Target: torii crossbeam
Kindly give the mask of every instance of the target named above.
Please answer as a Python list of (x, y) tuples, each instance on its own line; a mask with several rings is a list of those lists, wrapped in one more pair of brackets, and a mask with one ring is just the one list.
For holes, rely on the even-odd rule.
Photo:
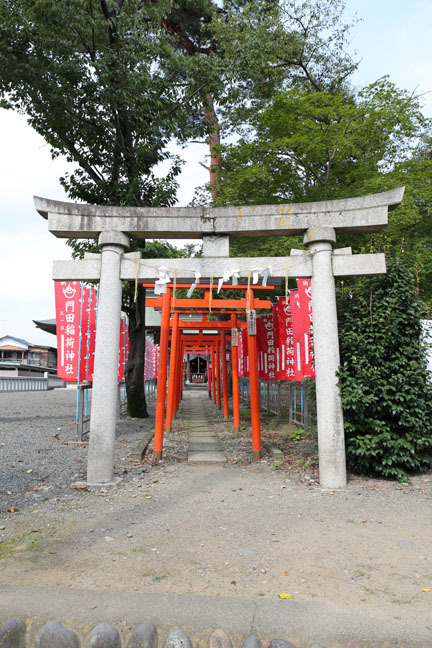
[[(320, 483), (323, 487), (334, 488), (346, 486), (346, 478), (343, 416), (336, 374), (339, 364), (339, 351), (334, 277), (385, 273), (385, 259), (383, 254), (351, 255), (350, 249), (334, 250), (337, 232), (360, 232), (381, 230), (387, 223), (389, 209), (394, 209), (403, 200), (404, 188), (362, 197), (312, 203), (211, 208), (157, 208), (84, 205), (35, 198), (36, 209), (48, 222), (48, 230), (59, 238), (96, 238), (101, 249), (101, 255), (88, 255), (81, 261), (54, 262), (53, 278), (57, 280), (100, 280), (99, 299), (87, 480), (89, 484), (113, 484), (113, 466), (116, 408), (117, 350), (121, 304), (121, 280), (144, 281), (159, 278), (161, 266), (190, 282), (199, 272), (202, 277), (238, 276), (246, 279), (254, 269), (271, 269), (274, 277), (311, 277), (313, 311), (319, 452)], [(281, 257), (253, 258), (229, 258), (229, 237), (291, 235), (302, 234), (307, 251), (293, 251), (289, 259)], [(140, 259), (137, 253), (126, 253), (131, 238), (203, 238), (203, 255), (202, 259)]]

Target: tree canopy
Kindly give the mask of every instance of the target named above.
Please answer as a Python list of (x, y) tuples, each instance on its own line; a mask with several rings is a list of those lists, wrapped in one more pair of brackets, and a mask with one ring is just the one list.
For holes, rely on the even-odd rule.
[[(172, 4), (166, 0), (156, 3), (150, 1), (76, 0), (1, 0), (0, 5), (0, 94), (2, 106), (25, 112), (31, 125), (50, 145), (54, 156), (63, 154), (80, 166), (61, 180), (70, 197), (89, 203), (131, 205), (170, 205), (175, 201), (176, 181), (181, 162), (168, 153), (167, 144), (174, 137), (184, 141), (199, 130), (199, 120), (194, 119), (194, 98), (188, 99), (188, 77), (184, 57), (169, 44), (169, 39), (159, 23)], [(158, 178), (154, 171), (157, 164), (171, 157), (171, 169), (164, 178)]]

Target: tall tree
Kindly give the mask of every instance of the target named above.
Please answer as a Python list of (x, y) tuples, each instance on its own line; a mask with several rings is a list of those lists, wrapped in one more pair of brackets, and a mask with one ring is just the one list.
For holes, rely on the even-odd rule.
[[(383, 78), (357, 93), (334, 94), (297, 89), (277, 94), (264, 110), (253, 118), (254, 130), (223, 150), (224, 163), (221, 189), (218, 198), (220, 204), (259, 204), (283, 202), (300, 202), (340, 198), (378, 192), (406, 184), (406, 195), (403, 205), (390, 215), (388, 228), (380, 235), (358, 235), (340, 239), (340, 244), (349, 243), (358, 251), (387, 250), (400, 254), (401, 246), (413, 269), (417, 263), (421, 290), (427, 286), (428, 299), (432, 298), (432, 285), (430, 272), (429, 217), (431, 208), (430, 145), (431, 122), (423, 117), (418, 100)], [(242, 239), (233, 244), (233, 252), (245, 255), (250, 248), (257, 254), (263, 254), (270, 245), (274, 254), (286, 254), (292, 245), (298, 245), (298, 241), (276, 239), (262, 241)]]
[(220, 10), (216, 3), (211, 0), (181, 0), (173, 5), (170, 11), (162, 21), (162, 26), (171, 37), (173, 46), (189, 59), (190, 70), (195, 78), (196, 94), (200, 97), (209, 150), (210, 161), (209, 172), (209, 184), (211, 193), (214, 199), (220, 188), (220, 179), (222, 170), (220, 126), (215, 104), (215, 96), (219, 96), (223, 89), (225, 63), (223, 61), (222, 48), (213, 35), (212, 24)]
[[(169, 0), (58, 0), (0, 0), (0, 106), (26, 113), (31, 126), (50, 144), (53, 156), (64, 155), (78, 166), (61, 180), (69, 196), (80, 201), (99, 204), (141, 206), (169, 206), (175, 202), (180, 160), (168, 152), (167, 144), (174, 137), (183, 141), (202, 132), (201, 120), (196, 119), (196, 99), (190, 91), (189, 75), (185, 59), (172, 45), (161, 23), (174, 3)], [(147, 416), (143, 385), (145, 292), (139, 289), (137, 303), (133, 302), (133, 291), (125, 292), (124, 305), (131, 319), (130, 336), (130, 353), (126, 375), (129, 411), (132, 416)], [(164, 178), (159, 178), (155, 171), (158, 164), (169, 159), (172, 165)], [(78, 254), (90, 245), (70, 242)]]
[(216, 201), (222, 186), (222, 138), (233, 133), (238, 134), (253, 127), (253, 120), (257, 113), (262, 111), (275, 93), (288, 88), (300, 87), (315, 91), (324, 90), (332, 92), (343, 85), (347, 76), (355, 69), (355, 63), (344, 53), (349, 26), (343, 20), (344, 2), (340, 0), (310, 0), (303, 2), (296, 0), (227, 0), (220, 2), (209, 0), (178, 0), (163, 21), (163, 26), (172, 38), (172, 44), (190, 60), (189, 68), (196, 79), (195, 84), (202, 103), (204, 123), (207, 130), (210, 158), (209, 170), (210, 176), (209, 187), (212, 201)]

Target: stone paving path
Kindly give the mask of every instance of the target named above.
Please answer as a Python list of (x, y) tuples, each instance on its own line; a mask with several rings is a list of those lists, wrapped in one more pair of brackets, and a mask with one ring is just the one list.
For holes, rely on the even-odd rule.
[(207, 397), (207, 390), (191, 390), (185, 392), (182, 405), (183, 409), (189, 413), (188, 438), (188, 462), (196, 464), (199, 463), (216, 463), (225, 462), (226, 460), (210, 420), (203, 400)]

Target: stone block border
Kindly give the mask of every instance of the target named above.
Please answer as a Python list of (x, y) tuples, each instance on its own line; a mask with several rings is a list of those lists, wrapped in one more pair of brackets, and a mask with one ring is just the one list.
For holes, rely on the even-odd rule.
[[(193, 643), (185, 630), (179, 626), (171, 630), (162, 644), (156, 627), (150, 623), (142, 623), (138, 625), (130, 632), (119, 631), (114, 625), (105, 622), (97, 625), (87, 633), (79, 633), (64, 626), (55, 620), (43, 625), (32, 640), (32, 633), (28, 630), (25, 622), (19, 619), (9, 619), (0, 628), (0, 648), (194, 648)], [(315, 642), (307, 645), (296, 643), (276, 638), (265, 644), (254, 634), (250, 634), (240, 642), (233, 643), (224, 630), (216, 629), (210, 636), (207, 641), (196, 640), (196, 648), (259, 648), (327, 648), (323, 645)], [(365, 644), (356, 641), (343, 645), (347, 648), (366, 648)]]

